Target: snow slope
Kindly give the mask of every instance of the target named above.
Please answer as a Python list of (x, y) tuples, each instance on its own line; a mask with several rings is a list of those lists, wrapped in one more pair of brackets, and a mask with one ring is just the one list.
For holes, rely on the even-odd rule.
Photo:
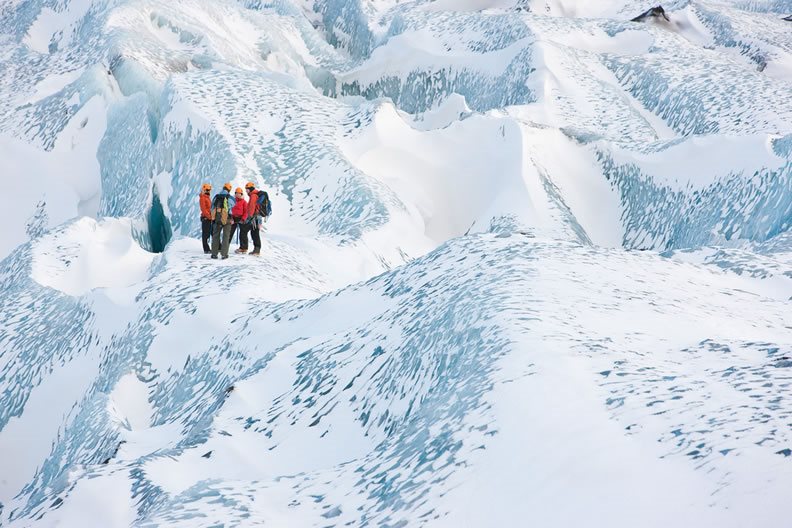
[[(650, 4), (620, 1), (534, 0), (274, 0), (95, 0), (29, 1), (0, 3), (0, 169), (11, 195), (0, 254), (0, 526), (575, 526), (786, 526), (792, 475), (792, 130), (789, 2), (697, 1), (664, 4), (669, 19), (629, 22)], [(274, 215), (264, 227), (262, 256), (212, 261), (200, 250), (197, 193), (204, 181), (218, 189), (227, 180), (237, 187), (252, 180), (271, 193)]]

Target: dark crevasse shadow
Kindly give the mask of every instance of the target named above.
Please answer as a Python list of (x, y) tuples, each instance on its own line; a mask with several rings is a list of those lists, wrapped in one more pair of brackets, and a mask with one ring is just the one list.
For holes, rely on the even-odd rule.
[(155, 253), (162, 253), (172, 236), (172, 230), (170, 220), (166, 215), (160, 200), (159, 194), (155, 189), (152, 196), (152, 204), (147, 216), (148, 233), (150, 244), (149, 250)]

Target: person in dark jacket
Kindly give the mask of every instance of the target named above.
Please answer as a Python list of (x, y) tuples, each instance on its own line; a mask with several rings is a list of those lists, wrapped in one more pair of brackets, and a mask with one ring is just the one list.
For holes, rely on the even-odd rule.
[(258, 198), (259, 192), (253, 182), (248, 182), (245, 187), (248, 194), (247, 229), (250, 232), (254, 247), (250, 255), (259, 257), (261, 248), (260, 230), (260, 217), (258, 213)]
[(245, 225), (247, 219), (248, 203), (244, 198), (243, 192), (242, 188), (235, 188), (235, 203), (231, 212), (233, 223), (230, 236), (232, 241), (237, 228), (239, 229), (239, 246), (235, 253), (240, 254), (245, 254), (248, 250), (248, 242), (247, 231)]
[(219, 251), (223, 260), (228, 258), (228, 253), (231, 229), (233, 224), (233, 219), (230, 212), (235, 204), (234, 198), (229, 194), (232, 187), (230, 183), (225, 183), (222, 191), (215, 195), (212, 201), (212, 207), (211, 212), (214, 224), (211, 254), (211, 259), (216, 259)]
[(201, 188), (201, 192), (199, 198), (201, 225), (201, 230), (202, 242), (204, 254), (208, 254), (211, 252), (209, 242), (212, 230), (211, 201), (210, 195), (212, 187), (210, 183), (204, 183)]

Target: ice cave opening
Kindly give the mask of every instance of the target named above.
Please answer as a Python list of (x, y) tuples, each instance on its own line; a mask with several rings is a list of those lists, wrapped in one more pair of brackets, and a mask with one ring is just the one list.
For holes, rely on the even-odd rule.
[(159, 194), (155, 188), (152, 194), (152, 203), (147, 218), (150, 246), (149, 250), (155, 253), (162, 253), (173, 235), (170, 221), (165, 212), (159, 197)]

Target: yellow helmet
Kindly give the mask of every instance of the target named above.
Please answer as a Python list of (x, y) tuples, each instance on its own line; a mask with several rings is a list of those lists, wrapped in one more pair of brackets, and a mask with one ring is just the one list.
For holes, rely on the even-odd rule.
[(232, 187), (231, 183), (228, 183), (228, 182), (223, 185), (223, 189), (228, 190), (226, 191), (231, 191)]
[(207, 183), (203, 183), (201, 187), (201, 191), (204, 192), (211, 191), (212, 187), (211, 184)]
[(241, 187), (237, 187), (235, 190), (235, 194), (241, 194), (243, 193), (243, 189)]
[(256, 187), (255, 183), (250, 181), (245, 185), (245, 188), (249, 190), (251, 189), (255, 189)]

